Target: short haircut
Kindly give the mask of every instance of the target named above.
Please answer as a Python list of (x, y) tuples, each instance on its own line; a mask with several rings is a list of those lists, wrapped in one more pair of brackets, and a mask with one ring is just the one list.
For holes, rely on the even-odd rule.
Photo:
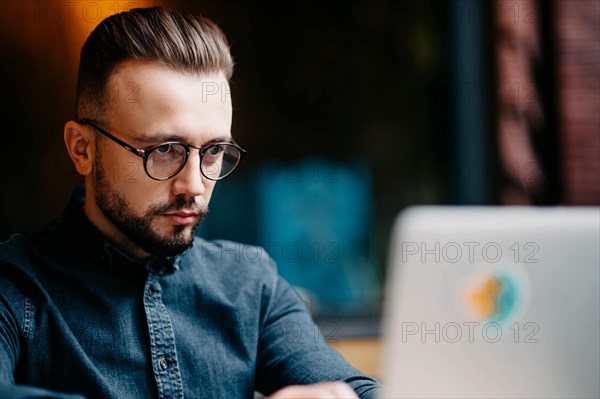
[(76, 119), (88, 118), (94, 119), (103, 118), (108, 102), (108, 84), (113, 73), (118, 66), (127, 61), (134, 60), (160, 63), (178, 72), (195, 75), (216, 73), (221, 72), (227, 80), (231, 79), (234, 65), (227, 38), (218, 26), (208, 18), (157, 7), (136, 8), (110, 16), (102, 21), (91, 33), (82, 47), (77, 80), (76, 99)]

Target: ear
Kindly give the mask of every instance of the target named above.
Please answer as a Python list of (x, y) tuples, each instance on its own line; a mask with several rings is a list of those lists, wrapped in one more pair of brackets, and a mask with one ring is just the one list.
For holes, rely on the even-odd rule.
[(94, 164), (95, 148), (95, 137), (88, 126), (77, 123), (78, 122), (70, 121), (65, 124), (64, 131), (64, 138), (67, 150), (73, 162), (78, 173), (84, 176), (88, 175), (92, 172)]

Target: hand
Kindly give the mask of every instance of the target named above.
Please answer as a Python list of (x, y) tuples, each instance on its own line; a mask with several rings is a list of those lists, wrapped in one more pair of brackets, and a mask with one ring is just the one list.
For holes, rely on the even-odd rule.
[(326, 383), (322, 383), (307, 385), (291, 385), (281, 389), (272, 394), (268, 399), (306, 399), (310, 398), (319, 399), (358, 399), (358, 397), (352, 388), (347, 384), (343, 382), (328, 382)]

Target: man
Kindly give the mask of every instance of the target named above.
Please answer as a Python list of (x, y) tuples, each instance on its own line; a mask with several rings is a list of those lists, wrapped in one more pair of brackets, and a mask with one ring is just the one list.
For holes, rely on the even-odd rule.
[(264, 250), (223, 241), (207, 242), (195, 236), (195, 229), (205, 216), (214, 185), (234, 171), (245, 152), (231, 137), (232, 107), (228, 84), (234, 67), (225, 36), (211, 20), (154, 7), (121, 13), (105, 19), (90, 35), (82, 49), (77, 88), (77, 120), (65, 123), (64, 142), (77, 171), (85, 177), (85, 193), (76, 193), (61, 218), (30, 238), (17, 234), (0, 245), (0, 397), (179, 398), (250, 398), (256, 391), (274, 398), (337, 397), (375, 397), (379, 383), (352, 368), (324, 342), (296, 291), (277, 275), (274, 265)]

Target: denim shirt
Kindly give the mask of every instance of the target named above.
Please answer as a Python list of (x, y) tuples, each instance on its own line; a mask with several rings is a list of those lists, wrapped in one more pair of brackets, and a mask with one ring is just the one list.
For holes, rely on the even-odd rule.
[(72, 203), (58, 220), (30, 238), (17, 233), (0, 245), (0, 397), (91, 398), (252, 398), (257, 391), (267, 395), (287, 385), (339, 380), (348, 382), (361, 398), (374, 398), (378, 393), (378, 382), (353, 368), (325, 342), (300, 296), (277, 272), (274, 263), (262, 248), (226, 241), (207, 241), (197, 238), (192, 248), (174, 258), (153, 258), (143, 261), (131, 258), (105, 239), (86, 217), (80, 204)]

